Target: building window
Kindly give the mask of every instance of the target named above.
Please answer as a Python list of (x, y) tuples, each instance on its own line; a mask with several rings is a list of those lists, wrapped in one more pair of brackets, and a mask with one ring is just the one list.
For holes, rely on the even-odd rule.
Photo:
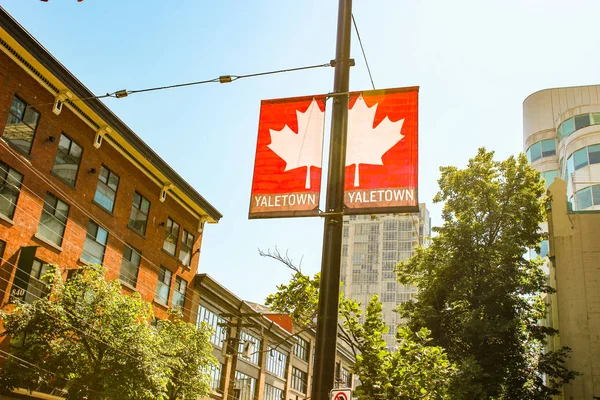
[(32, 303), (37, 300), (44, 297), (48, 294), (48, 288), (46, 279), (42, 279), (47, 272), (49, 268), (49, 264), (43, 262), (37, 259), (34, 259), (28, 284), (26, 293), (24, 298), (24, 302), (28, 303)]
[(558, 177), (558, 170), (551, 170), (549, 171), (541, 172), (540, 177), (545, 181), (545, 185), (546, 189), (553, 183), (554, 179), (554, 178)]
[(32, 144), (40, 116), (39, 112), (29, 106), (22, 100), (15, 96), (13, 98), (3, 136), (8, 143), (20, 151), (26, 154), (30, 154)]
[(597, 145), (592, 145), (587, 147), (588, 151), (588, 156), (589, 164), (596, 164), (600, 163), (600, 144), (595, 144)]
[(307, 390), (307, 386), (308, 374), (300, 369), (293, 367), (292, 371), (292, 375), (291, 380), (292, 378), (292, 388), (298, 392), (306, 394)]
[(177, 275), (176, 279), (174, 291), (173, 296), (173, 300), (172, 304), (174, 308), (178, 307), (182, 309), (184, 308), (186, 291), (187, 285), (187, 281)]
[(155, 296), (155, 301), (161, 304), (166, 305), (168, 304), (168, 301), (172, 276), (172, 272), (163, 266), (160, 266), (156, 291)]
[(69, 206), (50, 193), (47, 193), (45, 199), (37, 233), (41, 236), (57, 246), (61, 246), (68, 216)]
[(184, 265), (189, 266), (191, 260), (192, 250), (194, 242), (194, 236), (188, 232), (184, 228), (182, 238), (179, 255), (179, 259)]
[(306, 362), (308, 362), (309, 352), (309, 348), (310, 346), (308, 341), (300, 337), (297, 337), (297, 340), (294, 346), (293, 350), (295, 357)]
[(58, 148), (53, 167), (52, 172), (62, 180), (69, 185), (75, 186), (76, 178), (80, 163), (82, 154), (82, 147), (63, 133), (61, 136), (59, 143)]
[[(239, 344), (238, 353), (240, 353), (240, 358), (250, 362), (257, 365), (259, 364), (259, 358), (260, 352), (261, 340), (245, 331), (240, 331), (240, 340)], [(251, 342), (251, 350), (247, 357), (243, 355), (244, 349), (247, 342)]]
[(86, 238), (84, 244), (82, 258), (83, 259), (93, 264), (102, 264), (104, 257), (108, 234), (107, 231), (92, 220), (89, 220), (87, 228)]
[(166, 225), (165, 239), (163, 245), (163, 249), (168, 253), (174, 256), (176, 252), (176, 246), (178, 238), (180, 228), (179, 224), (170, 218), (168, 218)]
[(238, 371), (236, 371), (234, 387), (234, 398), (238, 400), (253, 400), (256, 388), (256, 379), (249, 376)]
[(119, 279), (123, 282), (133, 287), (136, 287), (141, 257), (141, 253), (130, 246), (126, 244), (124, 248), (123, 256), (121, 264), (120, 273)]
[(267, 353), (266, 367), (267, 371), (275, 375), (285, 379), (286, 374), (287, 360), (288, 356), (284, 353), (277, 350), (271, 347)]
[(135, 191), (128, 226), (139, 234), (144, 235), (145, 233), (149, 211), (150, 203), (145, 197), (141, 195)]
[(279, 389), (268, 384), (264, 384), (264, 400), (284, 400), (283, 393), (284, 395), (283, 390)]
[(341, 369), (341, 373), (340, 377), (341, 379), (341, 383), (347, 388), (352, 388), (352, 375), (346, 368), (342, 367)]
[(120, 177), (104, 166), (101, 166), (96, 190), (94, 198), (94, 202), (101, 207), (110, 212), (112, 212), (114, 208), (115, 199)]
[(223, 364), (219, 363), (216, 364), (218, 365), (212, 365), (209, 369), (209, 374), (211, 378), (211, 382), (210, 385), (212, 390), (216, 392), (222, 390), (221, 385), (221, 380)]
[(592, 185), (594, 186), (589, 186), (576, 192), (576, 210), (583, 210), (591, 207), (600, 205), (600, 185)]
[(10, 219), (13, 218), (17, 202), (21, 188), (21, 184), (23, 177), (23, 175), (5, 164), (0, 162), (0, 213)]
[(197, 327), (199, 327), (201, 323), (205, 322), (209, 326), (213, 328), (213, 334), (210, 340), (212, 344), (218, 347), (222, 347), (226, 336), (222, 326), (218, 325), (225, 323), (225, 320), (219, 316), (215, 313), (200, 305), (198, 308)]
[(548, 157), (556, 155), (556, 143), (555, 139), (547, 139), (533, 144), (529, 147), (526, 153), (528, 159), (530, 163), (534, 162), (542, 158)]

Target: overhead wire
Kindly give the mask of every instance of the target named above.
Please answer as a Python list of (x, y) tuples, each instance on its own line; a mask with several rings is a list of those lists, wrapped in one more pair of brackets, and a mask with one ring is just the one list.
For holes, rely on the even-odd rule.
[[(95, 222), (98, 220), (82, 206), (59, 187), (29, 163), (22, 160), (22, 156), (9, 146), (7, 143), (0, 139), (0, 147), (3, 147), (14, 155), (18, 161), (57, 192), (61, 197), (65, 199), (77, 209), (83, 213), (87, 217)], [(147, 257), (133, 249), (140, 257), (140, 259), (145, 260), (150, 269), (160, 273), (160, 267)], [(123, 244), (131, 248), (131, 246), (122, 238), (109, 228), (102, 226), (109, 234)], [(46, 204), (44, 199), (38, 195), (30, 188), (21, 182), (21, 186), (26, 188), (36, 197)], [(69, 229), (80, 229), (87, 236), (87, 229), (76, 224), (71, 224), (69, 225), (75, 225)], [(138, 280), (138, 283), (140, 283), (152, 291), (153, 289), (148, 286), (142, 281)], [(57, 221), (61, 224), (67, 229), (67, 225), (61, 221)], [(80, 245), (72, 244), (79, 249)], [(49, 206), (56, 210), (57, 209), (49, 204)]]
[[(281, 69), (242, 75), (222, 75), (215, 78), (205, 80), (181, 83), (177, 84), (153, 87), (131, 90), (124, 89), (102, 95), (97, 95), (80, 98), (70, 99), (66, 99), (65, 102), (72, 102), (108, 98), (123, 98), (133, 94), (143, 93), (199, 85), (211, 83), (230, 83), (242, 79), (271, 75), (293, 72), (318, 68), (331, 67), (335, 65), (335, 59), (327, 63), (304, 66), (300, 67)], [(26, 108), (34, 108), (48, 105), (52, 105), (56, 102), (44, 103), (27, 105)], [(2, 112), (10, 109), (10, 107), (2, 110)]]
[(371, 83), (373, 90), (375, 90), (376, 89), (374, 83), (370, 68), (364, 48), (359, 31), (357, 25), (354, 15), (354, 14), (351, 15), (352, 19), (353, 25), (355, 29), (359, 43), (360, 46), (362, 51), (363, 57), (365, 61), (366, 66)]

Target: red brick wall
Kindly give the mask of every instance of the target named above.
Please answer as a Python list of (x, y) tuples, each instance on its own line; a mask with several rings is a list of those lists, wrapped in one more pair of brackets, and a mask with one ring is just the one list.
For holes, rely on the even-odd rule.
[[(125, 241), (138, 250), (155, 265), (146, 260), (142, 259), (136, 288), (146, 301), (153, 301), (158, 275), (158, 265), (163, 265), (173, 272), (169, 305), (171, 301), (176, 275), (182, 276), (190, 285), (197, 270), (201, 237), (197, 230), (198, 222), (182, 207), (169, 196), (163, 204), (159, 200), (160, 188), (105, 141), (99, 149), (93, 147), (95, 132), (65, 106), (59, 116), (51, 112), (54, 96), (31, 77), (4, 53), (0, 51), (0, 134), (3, 133), (14, 94), (38, 110), (41, 114), (29, 157), (13, 154), (7, 149), (4, 141), (0, 142), (0, 160), (24, 175), (23, 186), (14, 216), (14, 226), (0, 219), (0, 239), (7, 242), (4, 259), (0, 265), (0, 298), (5, 304), (11, 287), (5, 280), (13, 280), (16, 264), (20, 246), (39, 245), (36, 256), (46, 262), (59, 265), (64, 268), (75, 268), (81, 265), (80, 259), (89, 217), (76, 204), (92, 216), (95, 221), (109, 231), (109, 236), (104, 261), (105, 266), (109, 268), (108, 279), (118, 279), (124, 245), (121, 240)], [(70, 206), (69, 214), (61, 251), (34, 238), (38, 225), (46, 192), (50, 192)], [(75, 188), (50, 174), (62, 131), (84, 148)], [(179, 242), (184, 228), (195, 236), (194, 253), (190, 268), (185, 267), (173, 257), (162, 251), (165, 227), (158, 225), (166, 220), (169, 216), (181, 225)], [(92, 203), (102, 163), (119, 175), (120, 179), (113, 215)], [(151, 202), (145, 238), (127, 227), (134, 194), (136, 190)], [(71, 198), (66, 197), (31, 171), (26, 165), (35, 169)], [(166, 316), (166, 308), (155, 303), (154, 308), (158, 317)], [(190, 296), (187, 296), (185, 308), (189, 308)], [(56, 138), (54, 142), (47, 141), (50, 136)], [(191, 284), (187, 291), (191, 296)], [(93, 167), (97, 172), (89, 173)]]

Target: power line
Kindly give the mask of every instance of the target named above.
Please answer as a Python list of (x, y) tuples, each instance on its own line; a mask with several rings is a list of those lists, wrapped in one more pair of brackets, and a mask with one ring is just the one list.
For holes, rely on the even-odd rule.
[(358, 39), (362, 52), (365, 62), (369, 76), (372, 86), (373, 90), (375, 90), (376, 89), (374, 83), (369, 65), (363, 45), (358, 29), (355, 19), (354, 15), (352, 13), (352, 20)]
[[(102, 95), (97, 95), (79, 98), (65, 100), (66, 103), (96, 99), (113, 98), (122, 98), (134, 94), (184, 87), (212, 83), (230, 83), (240, 79), (285, 73), (320, 68), (335, 66), (335, 59), (327, 63), (291, 68), (241, 75), (222, 75), (212, 79), (162, 86), (131, 90), (124, 89)], [(42, 103), (27, 105), (27, 108), (35, 108), (55, 104), (55, 102)], [(11, 109), (10, 107), (0, 110), (3, 112)]]

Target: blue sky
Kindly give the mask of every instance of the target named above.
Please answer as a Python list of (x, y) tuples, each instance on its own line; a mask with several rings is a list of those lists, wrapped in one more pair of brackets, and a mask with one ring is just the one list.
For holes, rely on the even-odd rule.
[[(522, 101), (531, 93), (548, 87), (600, 84), (599, 53), (595, 42), (600, 5), (598, 1), (516, 0), (494, 1), (468, 0), (354, 1), (354, 12), (377, 88), (420, 85), (420, 179), (419, 199), (430, 208), (434, 225), (441, 223), (440, 206), (430, 204), (437, 187), (439, 165), (463, 166), (481, 145), (496, 151), (499, 159), (522, 151)], [(238, 75), (324, 63), (334, 58), (337, 1), (207, 0), (84, 0), (81, 4), (74, 0), (2, 0), (0, 4), (87, 86), (96, 94), (209, 79), (226, 74)], [(259, 256), (257, 250), (277, 247), (299, 261), (307, 274), (320, 270), (322, 222), (319, 218), (247, 220), (260, 100), (331, 92), (333, 83), (333, 68), (315, 70), (241, 80), (228, 84), (213, 84), (135, 95), (122, 99), (107, 99), (105, 103), (194, 187), (225, 215), (220, 224), (207, 226), (198, 269), (211, 275), (243, 299), (260, 302), (280, 284), (289, 280), (289, 272), (283, 266)], [(351, 46), (356, 65), (351, 72), (351, 90), (370, 89), (370, 83), (355, 34)]]

